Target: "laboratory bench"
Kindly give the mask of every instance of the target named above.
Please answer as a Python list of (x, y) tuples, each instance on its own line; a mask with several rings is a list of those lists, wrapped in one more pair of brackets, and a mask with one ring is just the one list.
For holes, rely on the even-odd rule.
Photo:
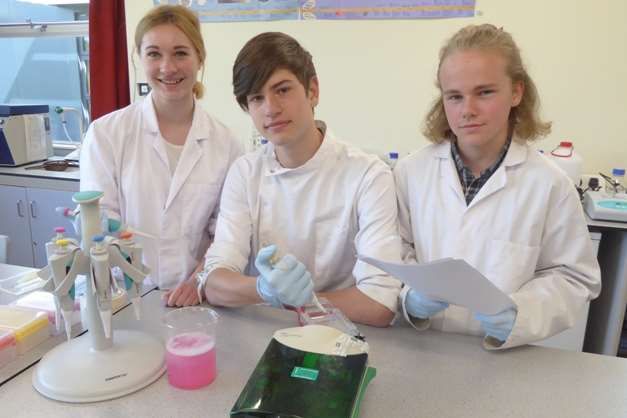
[(74, 192), (78, 191), (80, 178), (80, 171), (78, 167), (69, 167), (64, 171), (50, 171), (42, 169), (34, 169), (28, 170), (27, 167), (40, 165), (42, 163), (34, 163), (18, 167), (0, 167), (0, 184), (5, 185), (21, 187), (32, 187)]
[[(626, 416), (627, 400), (624, 387), (627, 380), (627, 359), (531, 346), (526, 346), (503, 351), (487, 351), (482, 348), (481, 338), (433, 331), (417, 332), (402, 320), (388, 329), (358, 326), (370, 345), (370, 364), (377, 369), (377, 376), (367, 388), (361, 407), (360, 418), (404, 417), (536, 417), (541, 416), (577, 418)], [(295, 313), (258, 305), (234, 309), (217, 308), (220, 318), (217, 341), (218, 376), (211, 385), (197, 390), (181, 390), (169, 386), (166, 375), (147, 387), (124, 397), (108, 401), (85, 404), (70, 404), (50, 400), (40, 395), (32, 386), (33, 367), (27, 369), (0, 387), (0, 401), (3, 416), (15, 418), (39, 416), (56, 417), (69, 416), (92, 417), (226, 417), (276, 330), (298, 325)], [(161, 318), (168, 309), (161, 304), (161, 292), (154, 290), (142, 298), (142, 321), (135, 321), (132, 308), (127, 307), (114, 316), (114, 328), (141, 330), (156, 336), (162, 336)]]
[[(2, 384), (8, 381), (26, 369), (37, 363), (43, 356), (43, 355), (56, 346), (62, 343), (66, 340), (65, 331), (57, 335), (52, 335), (41, 343), (30, 350), (20, 355), (10, 363), (0, 368), (0, 392), (2, 392)], [(0, 281), (16, 275), (37, 270), (32, 268), (0, 263)], [(71, 335), (74, 337), (84, 334), (86, 331), (80, 322), (72, 327)], [(142, 286), (141, 292), (142, 296), (155, 289), (154, 285), (145, 283)], [(8, 295), (3, 294), (2, 300), (4, 304), (9, 304), (14, 301), (10, 299)]]
[[(0, 385), (9, 380), (13, 377), (32, 365), (38, 362), (44, 354), (66, 339), (65, 332), (59, 335), (52, 336), (25, 353), (19, 356), (10, 363), (0, 368)], [(35, 269), (20, 266), (10, 265), (0, 263), (0, 280), (8, 278), (16, 275), (34, 270)], [(72, 336), (76, 336), (84, 332), (80, 324), (76, 324), (72, 329)], [(2, 391), (1, 386), (0, 391)]]
[[(70, 197), (79, 190), (80, 178), (79, 168), (71, 167), (62, 172), (47, 171), (42, 169), (27, 170), (23, 167), (0, 167), (0, 235), (6, 235), (10, 237), (7, 263), (33, 267), (42, 267), (46, 264), (44, 243), (51, 239), (55, 226), (64, 226), (68, 235), (72, 236), (74, 230), (69, 220), (60, 216), (54, 209), (58, 207), (75, 207)], [(601, 233), (598, 256), (602, 274), (602, 291), (599, 297), (590, 304), (589, 313), (583, 311), (581, 320), (574, 329), (552, 338), (547, 344), (554, 347), (585, 351), (595, 353), (613, 355), (618, 354), (627, 303), (627, 223), (600, 221), (593, 220), (587, 217), (588, 229), (593, 233)]]

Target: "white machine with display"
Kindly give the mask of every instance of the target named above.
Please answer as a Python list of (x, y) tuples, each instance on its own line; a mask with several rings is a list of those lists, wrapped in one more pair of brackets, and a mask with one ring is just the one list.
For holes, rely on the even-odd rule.
[(50, 124), (48, 115), (49, 105), (0, 105), (0, 166), (18, 166), (45, 160), (53, 155), (52, 142), (50, 136)]
[(591, 219), (598, 220), (602, 220), (622, 222), (627, 222), (627, 193), (619, 193), (612, 195), (602, 191), (587, 191), (584, 195), (584, 207), (586, 212)]
[(584, 195), (584, 208), (589, 217), (594, 220), (608, 221), (627, 222), (627, 189), (624, 184), (625, 169), (621, 168), (613, 168), (611, 176), (601, 173), (598, 174), (604, 179), (605, 183), (603, 188), (598, 184), (591, 184), (589, 189)]
[[(48, 244), (49, 264), (38, 273), (49, 282), (44, 288), (54, 293), (58, 315), (62, 316), (65, 324), (68, 341), (56, 347), (44, 356), (33, 373), (33, 385), (42, 394), (52, 399), (69, 402), (93, 402), (119, 397), (142, 388), (158, 379), (165, 371), (165, 350), (163, 344), (155, 338), (140, 332), (128, 330), (113, 330), (111, 325), (112, 307), (112, 293), (118, 286), (111, 273), (111, 266), (118, 266), (124, 273), (124, 286), (139, 319), (140, 309), (141, 285), (149, 270), (142, 264), (142, 249), (126, 234), (118, 238), (102, 235), (99, 202), (103, 192), (85, 191), (74, 194), (73, 200), (80, 205), (81, 237), (83, 243), (68, 239), (58, 239)], [(89, 332), (70, 340), (70, 324), (74, 299), (74, 283), (78, 274), (86, 275), (87, 326)]]

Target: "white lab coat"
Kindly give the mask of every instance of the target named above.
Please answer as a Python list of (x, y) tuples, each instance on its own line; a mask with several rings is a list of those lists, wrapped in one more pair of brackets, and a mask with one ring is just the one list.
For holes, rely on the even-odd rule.
[[(357, 254), (400, 262), (401, 245), (397, 230), (397, 210), (392, 171), (378, 158), (336, 140), (328, 130), (320, 147), (312, 158), (301, 166), (293, 169), (283, 168), (276, 159), (272, 143), (240, 158), (233, 164), (225, 183), (214, 243), (208, 250), (205, 265), (209, 271), (222, 267), (251, 276), (259, 275), (253, 264), (257, 253), (264, 245), (274, 244), (278, 246), (280, 257), (290, 252), (307, 267), (313, 278), (315, 291), (332, 291), (354, 286), (371, 298), (395, 312), (401, 283), (383, 272), (357, 259)], [(324, 131), (324, 125), (319, 122), (319, 128)]]
[(133, 229), (153, 235), (157, 239), (149, 239), (136, 235), (135, 239), (144, 247), (144, 262), (151, 270), (150, 279), (161, 288), (170, 288), (189, 277), (204, 255), (214, 231), (221, 189), (230, 165), (242, 152), (241, 145), (227, 128), (209, 115), (196, 103), (191, 127), (173, 176), (169, 170), (166, 150), (160, 133), (151, 95), (145, 99), (102, 117), (92, 123), (86, 135), (81, 154), (81, 190), (97, 190), (105, 192), (100, 204), (109, 216), (119, 219)]
[[(598, 296), (601, 286), (599, 265), (594, 256), (581, 205), (576, 191), (569, 179), (560, 169), (528, 146), (512, 141), (504, 161), (467, 207), (448, 141), (438, 145), (430, 145), (400, 161), (395, 169), (399, 207), (400, 230), (404, 245), (404, 257), (407, 262), (428, 262), (447, 257), (462, 258), (481, 272), (500, 289), (511, 296), (518, 310), (514, 327), (507, 341), (502, 346), (493, 338), (484, 339), (485, 348), (505, 348), (544, 339), (572, 326), (586, 302)], [(479, 322), (474, 319), (474, 313), (462, 307), (452, 305), (429, 320), (431, 327), (445, 331), (483, 335)], [(411, 321), (417, 328), (427, 328), (429, 321), (416, 321)], [(404, 316), (409, 321), (404, 301), (408, 288), (402, 291)]]

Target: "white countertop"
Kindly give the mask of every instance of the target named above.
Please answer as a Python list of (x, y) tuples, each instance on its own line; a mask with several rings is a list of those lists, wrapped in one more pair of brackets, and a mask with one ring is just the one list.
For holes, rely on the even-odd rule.
[(0, 167), (0, 175), (5, 175), (25, 177), (44, 178), (72, 181), (80, 181), (80, 171), (78, 167), (69, 167), (64, 171), (50, 171), (42, 169), (35, 169), (27, 170), (26, 167), (40, 165), (43, 163), (34, 163), (18, 167)]
[[(377, 376), (368, 387), (361, 408), (360, 418), (459, 417), (536, 417), (567, 418), (614, 417), (625, 416), (627, 409), (625, 386), (627, 379), (627, 360), (618, 358), (529, 346), (498, 352), (490, 352), (483, 349), (479, 338), (433, 331), (418, 332), (401, 322), (392, 328), (384, 329), (359, 326), (371, 347), (370, 364), (377, 368)], [(170, 387), (165, 376), (146, 388), (122, 398), (93, 404), (69, 404), (48, 400), (34, 390), (31, 383), (33, 368), (29, 369), (0, 387), (0, 403), (3, 417), (122, 417), (226, 417), (276, 329), (296, 326), (295, 313), (261, 306), (252, 306), (239, 309), (217, 309), (221, 316), (217, 346), (218, 378), (210, 386), (190, 392)], [(117, 328), (141, 329), (156, 335), (161, 332), (160, 317), (169, 308), (161, 307), (159, 291), (153, 291), (143, 298), (144, 321), (134, 321), (132, 309), (126, 308), (113, 318)]]
[(627, 230), (627, 222), (608, 221), (598, 220), (594, 220), (589, 217), (587, 213), (585, 213), (586, 220), (589, 227), (596, 227), (602, 229), (604, 229)]
[(35, 163), (19, 167), (0, 167), (0, 185), (37, 188), (75, 192), (79, 190), (80, 176), (80, 171), (78, 167), (69, 167), (64, 171), (59, 172), (40, 169), (25, 170), (25, 167), (41, 164)]

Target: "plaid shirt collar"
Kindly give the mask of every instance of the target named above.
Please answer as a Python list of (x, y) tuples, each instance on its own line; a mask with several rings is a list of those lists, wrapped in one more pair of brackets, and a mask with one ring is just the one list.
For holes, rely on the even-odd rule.
[(456, 142), (451, 141), (451, 152), (462, 187), (467, 205), (469, 205), (479, 191), (492, 175), (500, 166), (504, 159), (511, 143), (511, 136), (502, 149), (495, 163), (480, 173), (479, 177), (475, 178), (471, 170), (464, 164), (458, 148)]

